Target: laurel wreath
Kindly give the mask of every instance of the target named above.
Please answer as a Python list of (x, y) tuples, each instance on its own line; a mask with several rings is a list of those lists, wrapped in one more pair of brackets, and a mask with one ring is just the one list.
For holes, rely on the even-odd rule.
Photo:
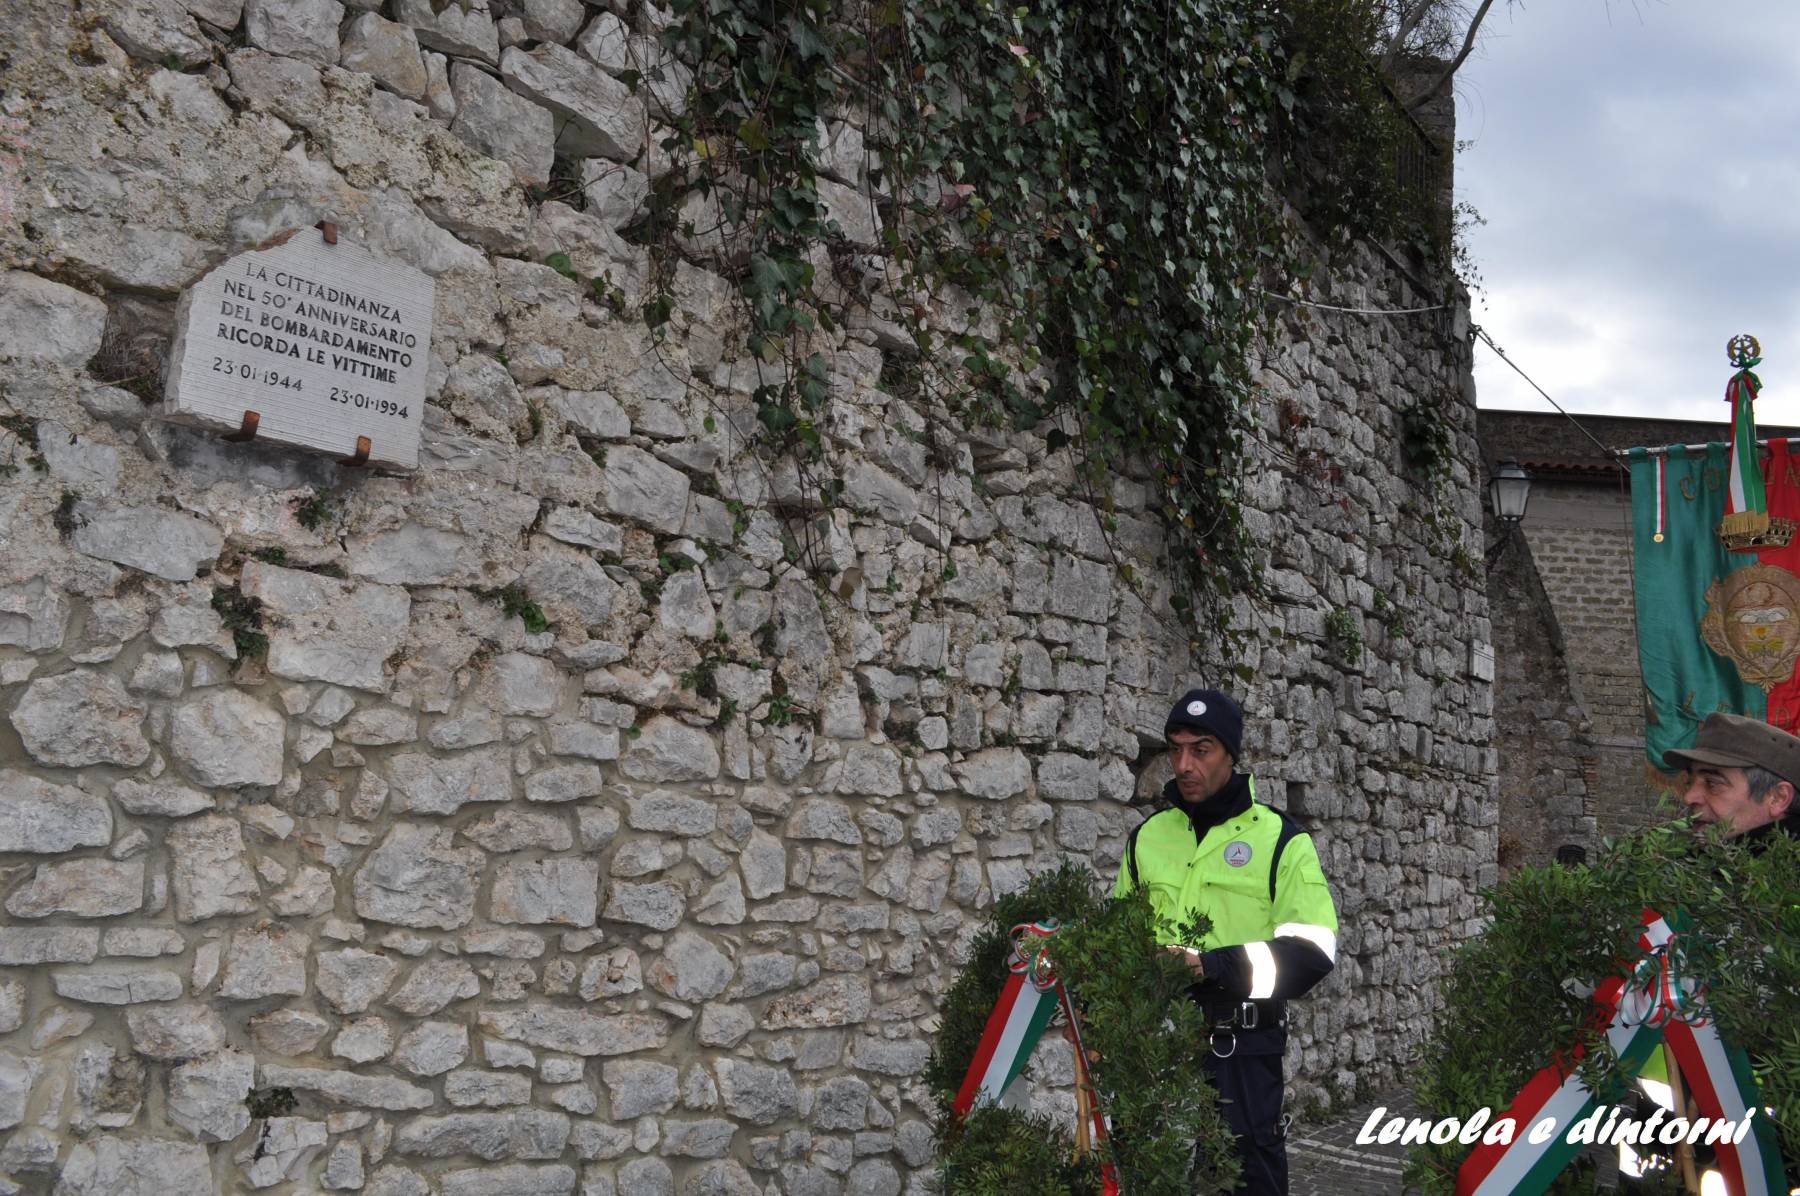
[[(950, 1110), (1005, 981), (1012, 926), (1054, 920), (1060, 927), (1050, 944), (1056, 969), (1081, 1011), (1083, 1040), (1089, 1049), (1095, 1088), (1113, 1127), (1109, 1156), (1121, 1188), (1138, 1196), (1170, 1196), (1229, 1191), (1238, 1174), (1234, 1143), (1201, 1064), (1210, 1048), (1206, 1022), (1187, 994), (1191, 977), (1182, 963), (1158, 950), (1154, 917), (1144, 897), (1109, 900), (1096, 896), (1097, 879), (1086, 867), (1069, 860), (1058, 870), (1038, 876), (1023, 891), (998, 899), (970, 947), (967, 966), (942, 1003), (939, 1031), (925, 1079), (938, 1104), (937, 1142), (946, 1196), (1040, 1193), (1100, 1196), (1100, 1157), (1075, 1160), (1068, 1121), (991, 1106), (979, 1107), (960, 1119)], [(1071, 1050), (1058, 1029), (1050, 1029), (1043, 1050)]]
[[(1504, 1109), (1539, 1067), (1577, 1057), (1583, 1081), (1603, 1105), (1632, 1100), (1632, 1077), (1621, 1074), (1594, 1011), (1592, 992), (1609, 977), (1635, 974), (1646, 958), (1638, 943), (1644, 908), (1679, 914), (1692, 931), (1679, 937), (1680, 948), (1655, 965), (1675, 969), (1705, 992), (1703, 1009), (1673, 1004), (1663, 1015), (1714, 1019), (1723, 1038), (1750, 1053), (1790, 1176), (1800, 1159), (1800, 1011), (1791, 995), (1800, 989), (1800, 910), (1792, 878), (1800, 872), (1800, 841), (1781, 834), (1723, 840), (1677, 823), (1651, 828), (1606, 845), (1589, 865), (1521, 867), (1484, 896), (1492, 915), (1484, 933), (1460, 949), (1442, 988), (1444, 1007), (1412, 1074), (1416, 1103), (1430, 1116), (1464, 1115), (1478, 1108)], [(1452, 1143), (1414, 1148), (1406, 1180), (1431, 1196), (1449, 1196), (1469, 1146)], [(1593, 1193), (1592, 1159), (1583, 1157), (1546, 1189), (1554, 1196)]]

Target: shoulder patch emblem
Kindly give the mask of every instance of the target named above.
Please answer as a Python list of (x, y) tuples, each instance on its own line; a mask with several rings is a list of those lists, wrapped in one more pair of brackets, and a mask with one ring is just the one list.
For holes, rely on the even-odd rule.
[(1223, 852), (1223, 857), (1226, 863), (1235, 868), (1242, 868), (1250, 861), (1252, 854), (1252, 848), (1248, 843), (1241, 840), (1235, 840), (1227, 844)]

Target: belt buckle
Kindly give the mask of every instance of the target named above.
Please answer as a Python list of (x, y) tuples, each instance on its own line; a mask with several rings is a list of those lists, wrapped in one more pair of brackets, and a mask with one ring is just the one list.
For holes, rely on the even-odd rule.
[(1249, 1030), (1257, 1029), (1259, 1024), (1260, 1009), (1253, 1001), (1244, 1001), (1239, 1007), (1237, 1021), (1239, 1027)]

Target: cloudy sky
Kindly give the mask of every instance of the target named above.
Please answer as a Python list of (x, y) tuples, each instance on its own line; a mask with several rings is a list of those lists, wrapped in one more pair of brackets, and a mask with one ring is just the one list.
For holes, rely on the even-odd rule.
[[(1777, 0), (1517, 0), (1490, 11), (1479, 48), (1457, 78), (1459, 138), (1470, 143), (1457, 157), (1457, 193), (1487, 220), (1469, 234), (1479, 278), (1473, 316), (1523, 369), (1571, 412), (1660, 415), (1725, 422), (1726, 339), (1743, 330), (1757, 335), (1764, 346), (1759, 423), (1800, 423), (1800, 96), (1800, 2)], [(1480, 406), (1526, 410), (1551, 409), (1482, 344), (1475, 357)]]

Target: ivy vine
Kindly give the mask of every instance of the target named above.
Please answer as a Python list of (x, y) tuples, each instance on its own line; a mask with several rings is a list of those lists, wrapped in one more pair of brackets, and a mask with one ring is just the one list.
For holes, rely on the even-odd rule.
[[(652, 225), (736, 280), (746, 327), (744, 349), (759, 371), (752, 395), (762, 447), (797, 464), (807, 512), (834, 505), (841, 490), (821, 423), (832, 386), (828, 356), (851, 305), (870, 304), (869, 319), (890, 329), (886, 354), (929, 421), (1031, 430), (1066, 461), (1110, 527), (1114, 478), (1141, 478), (1167, 528), (1173, 607), (1186, 618), (1223, 613), (1228, 596), (1261, 594), (1259, 559), (1240, 512), (1239, 482), (1251, 407), (1248, 358), (1269, 317), (1260, 290), (1281, 287), (1298, 269), (1297, 237), (1270, 167), (1287, 148), (1344, 125), (1347, 111), (1377, 103), (1364, 89), (1321, 86), (1351, 69), (1316, 47), (1309, 31), (1354, 0), (1317, 0), (1274, 6), (1255, 0), (1050, 0), (1014, 7), (991, 0), (674, 0), (664, 44), (695, 73), (687, 104), (659, 145), (673, 165), (657, 182)], [(876, 245), (852, 243), (821, 197), (825, 128), (844, 119), (864, 130)], [(1348, 182), (1335, 195), (1358, 195), (1356, 180), (1391, 168), (1381, 162), (1307, 163), (1307, 183), (1323, 169)], [(643, 317), (658, 329), (674, 308), (667, 270)], [(1370, 70), (1365, 53), (1350, 72), (1360, 81)], [(954, 468), (954, 454), (940, 450), (933, 464)]]

